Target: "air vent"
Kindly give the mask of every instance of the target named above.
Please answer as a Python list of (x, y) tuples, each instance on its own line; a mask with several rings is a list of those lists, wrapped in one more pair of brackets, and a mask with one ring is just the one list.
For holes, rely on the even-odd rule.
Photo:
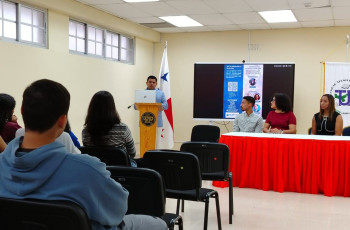
[(166, 22), (161, 22), (163, 23), (140, 23), (141, 25), (151, 28), (171, 28), (175, 27), (175, 26), (171, 24)]

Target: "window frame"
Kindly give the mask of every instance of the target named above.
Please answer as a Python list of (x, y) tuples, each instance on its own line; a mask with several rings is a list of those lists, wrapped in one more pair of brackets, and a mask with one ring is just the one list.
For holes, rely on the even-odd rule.
[[(135, 39), (134, 37), (118, 33), (105, 28), (90, 24), (82, 22), (82, 21), (76, 19), (70, 18), (69, 20), (69, 24), (71, 22), (84, 25), (84, 30), (85, 36), (84, 40), (85, 46), (85, 51), (83, 52), (77, 51), (77, 45), (75, 50), (70, 49), (70, 44), (68, 45), (69, 53), (104, 59), (105, 60), (115, 61), (123, 63), (128, 64), (134, 65), (135, 61)], [(95, 50), (95, 54), (89, 53), (88, 49), (88, 45), (89, 41), (94, 41), (95, 43), (95, 49), (96, 47), (96, 43), (101, 43), (96, 41), (96, 33), (95, 36), (95, 40), (93, 40), (89, 39), (88, 34), (89, 36), (88, 31), (89, 27), (95, 29), (102, 30), (102, 34), (103, 38), (102, 39), (102, 55), (96, 55), (96, 48)], [(121, 37), (123, 36), (132, 41), (132, 44), (130, 48), (131, 49), (127, 49), (128, 52), (132, 54), (132, 56), (129, 55), (127, 59), (122, 61), (121, 56)], [(118, 46), (113, 45), (112, 42), (113, 40), (112, 36), (117, 34), (118, 38)], [(113, 47), (118, 49), (118, 58), (113, 58), (112, 51)], [(111, 33), (111, 44), (107, 44), (107, 33)], [(111, 47), (111, 57), (107, 57), (107, 46)], [(73, 36), (68, 33), (68, 36), (77, 38), (77, 34)]]
[[(4, 0), (0, 0), (1, 7), (0, 9), (2, 12), (2, 19), (1, 17), (0, 22), (2, 25), (2, 34), (0, 37), (0, 41), (12, 42), (39, 47), (44, 48), (48, 48), (48, 27), (47, 29), (48, 14), (47, 10), (29, 5), (10, 1)], [(15, 6), (16, 14), (16, 21), (12, 21), (7, 19), (4, 19), (4, 14), (3, 3), (7, 3), (12, 4)], [(16, 26), (16, 38), (12, 38), (4, 36), (4, 21), (12, 22), (13, 23), (14, 22)], [(21, 9), (22, 7), (27, 8), (31, 10), (32, 22), (32, 24), (24, 23), (22, 23), (21, 18)], [(37, 11), (38, 12), (43, 13), (43, 27), (35, 26), (33, 23), (33, 11)], [(21, 25), (23, 25), (30, 26), (31, 30), (31, 41), (29, 41), (21, 39), (22, 30), (21, 29)], [(33, 28), (38, 28), (42, 30), (43, 32), (43, 43), (35, 42), (33, 40), (34, 37)]]

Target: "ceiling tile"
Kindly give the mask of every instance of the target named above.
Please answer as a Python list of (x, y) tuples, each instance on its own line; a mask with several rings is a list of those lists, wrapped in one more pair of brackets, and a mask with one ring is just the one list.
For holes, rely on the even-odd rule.
[(333, 11), (334, 19), (350, 19), (350, 6), (347, 6), (343, 7), (333, 7)]
[(122, 18), (126, 18), (145, 17), (150, 17), (151, 15), (136, 8), (131, 6), (131, 5), (124, 3), (120, 3), (122, 4), (116, 4), (100, 5), (96, 5), (96, 7), (110, 13), (117, 15)]
[(326, 7), (324, 8), (311, 8), (303, 9), (293, 10), (293, 12), (296, 17), (298, 21), (312, 21), (321, 20), (321, 21), (333, 19), (332, 11), (331, 7)]
[(202, 0), (206, 3), (211, 7), (220, 13), (224, 13), (239, 12), (253, 11), (251, 7), (250, 7), (242, 0)]
[(350, 26), (350, 19), (345, 19), (347, 20), (335, 20), (335, 26)]
[(288, 0), (289, 5), (291, 9), (308, 9), (317, 8), (321, 7), (330, 6), (330, 0)]
[(301, 27), (330, 27), (335, 25), (333, 20), (328, 20), (326, 21), (313, 21), (301, 22), (299, 23), (303, 26)]
[(175, 27), (176, 28), (154, 28), (153, 30), (163, 33), (176, 33), (185, 32), (185, 31), (179, 28)]
[(332, 1), (332, 6), (350, 6), (350, 1), (348, 0), (332, 0), (331, 3)]
[(232, 24), (232, 22), (222, 15), (220, 14), (211, 14), (207, 15), (189, 15), (189, 17), (190, 17), (203, 25), (225, 25)]
[(237, 25), (241, 28), (245, 30), (249, 30), (264, 29), (271, 29), (267, 23), (262, 23), (264, 24), (247, 24)]
[(142, 10), (154, 16), (160, 17), (161, 16), (171, 16), (182, 15), (182, 13), (178, 10), (171, 6), (163, 2), (146, 2), (148, 3), (143, 2), (145, 3), (133, 3), (132, 6), (139, 9), (140, 10)]
[(234, 23), (237, 24), (261, 24), (266, 22), (260, 17), (260, 15), (256, 12), (246, 12), (242, 13), (232, 13), (224, 14), (225, 18), (226, 17)]
[[(169, 16), (186, 15), (206, 26), (203, 27), (181, 28), (160, 28), (154, 29), (160, 32), (181, 32), (216, 31), (237, 30), (241, 29), (248, 30), (260, 29), (283, 28), (316, 27), (343, 26), (350, 26), (350, 0), (160, 0), (159, 2), (137, 3), (126, 3), (121, 0), (75, 0), (84, 4), (90, 5), (101, 10), (136, 23), (143, 24), (153, 24), (164, 23), (158, 16)], [(281, 10), (284, 9), (292, 9), (299, 23), (289, 23), (267, 24), (265, 21), (256, 11), (274, 10)]]
[(218, 25), (214, 26), (208, 26), (211, 30), (216, 31), (226, 31), (237, 30), (241, 30), (241, 28), (239, 26), (235, 25)]
[(197, 0), (177, 1), (171, 0), (173, 1), (168, 1), (167, 4), (181, 11), (185, 14), (206, 14), (219, 13), (213, 9), (206, 4), (202, 1)]
[(136, 23), (162, 23), (165, 22), (157, 17), (145, 17), (139, 18), (139, 17), (137, 18), (131, 18), (127, 19), (129, 20)]
[(120, 0), (77, 0), (77, 1), (87, 4), (97, 5), (100, 4), (105, 4), (120, 3), (124, 3), (124, 1)]
[(301, 24), (298, 22), (291, 22), (287, 23), (270, 23), (269, 26), (274, 29), (292, 28), (301, 28)]
[(209, 27), (203, 26), (199, 26), (201, 27), (186, 27), (180, 28), (186, 31), (187, 32), (201, 32), (212, 31)]
[(289, 9), (289, 5), (287, 1), (288, 0), (245, 0), (245, 1), (253, 10), (258, 11), (267, 11), (280, 10), (284, 10)]

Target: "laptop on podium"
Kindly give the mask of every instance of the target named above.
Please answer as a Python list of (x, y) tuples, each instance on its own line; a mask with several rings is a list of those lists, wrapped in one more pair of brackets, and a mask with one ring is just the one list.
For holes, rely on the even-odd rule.
[(136, 90), (135, 93), (135, 103), (156, 103), (156, 90)]

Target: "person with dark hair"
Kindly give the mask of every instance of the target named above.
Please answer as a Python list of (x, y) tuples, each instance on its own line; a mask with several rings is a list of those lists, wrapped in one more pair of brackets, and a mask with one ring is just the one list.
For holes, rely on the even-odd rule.
[(264, 133), (287, 134), (296, 134), (296, 118), (292, 110), (292, 106), (289, 98), (287, 95), (280, 93), (275, 93), (271, 101), (271, 108), (275, 110), (269, 112), (266, 119), (263, 130)]
[(22, 127), (18, 125), (17, 121), (17, 117), (13, 114), (16, 103), (15, 99), (11, 96), (7, 94), (1, 92), (0, 97), (0, 135), (6, 143), (8, 143), (15, 138), (15, 134), (17, 129), (21, 128)]
[(245, 96), (242, 100), (241, 105), (241, 110), (243, 111), (241, 114), (237, 115), (233, 123), (234, 123), (233, 130), (235, 132), (249, 132), (262, 133), (263, 121), (262, 117), (258, 115), (253, 112), (253, 107), (255, 104), (255, 100), (253, 97), (249, 96)]
[(128, 153), (131, 158), (134, 158), (136, 154), (136, 151), (134, 143), (131, 132), (126, 124), (122, 123), (119, 115), (116, 108), (113, 96), (109, 92), (105, 91), (98, 91), (92, 98), (89, 105), (87, 115), (85, 121), (84, 128), (82, 132), (82, 140), (84, 146), (114, 146), (123, 149)]
[(333, 96), (329, 94), (325, 94), (321, 97), (320, 102), (320, 112), (314, 114), (312, 121), (312, 125), (311, 134), (316, 135), (335, 135), (340, 136), (342, 135), (343, 125), (343, 120), (341, 114), (336, 111), (335, 108), (335, 100)]
[(0, 153), (4, 151), (7, 145), (4, 141), (0, 135)]
[(64, 132), (68, 133), (73, 142), (75, 146), (75, 147), (80, 148), (81, 146), (79, 142), (77, 137), (75, 135), (71, 130), (71, 129), (68, 119), (67, 122), (66, 126), (64, 130)]
[(64, 86), (54, 81), (43, 79), (34, 82), (24, 90), (22, 106), (22, 114), (25, 126), (25, 136), (13, 139), (0, 156), (0, 197), (15, 199), (68, 200), (75, 202), (85, 210), (90, 221), (92, 230), (98, 230), (141, 229), (144, 225), (150, 229), (163, 230), (167, 229), (166, 223), (158, 218), (142, 215), (127, 215), (128, 191), (110, 177), (110, 172), (106, 170), (106, 165), (96, 158), (85, 154), (74, 154), (68, 153), (64, 145), (54, 140), (64, 131), (67, 120), (67, 115), (70, 103), (70, 94)]
[(146, 84), (147, 86), (146, 90), (156, 90), (156, 103), (160, 103), (162, 104), (161, 108), (158, 113), (158, 116), (157, 127), (163, 127), (162, 112), (163, 110), (167, 110), (168, 109), (168, 105), (164, 92), (162, 91), (158, 88), (156, 88), (157, 84), (157, 79), (155, 76), (151, 75), (147, 78)]

